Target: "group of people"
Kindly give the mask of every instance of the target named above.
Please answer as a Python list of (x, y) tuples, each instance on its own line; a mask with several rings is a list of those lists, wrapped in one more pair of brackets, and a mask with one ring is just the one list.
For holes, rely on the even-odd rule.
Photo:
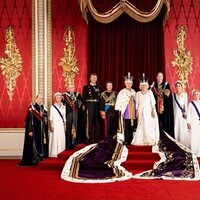
[(140, 79), (139, 87), (140, 91), (136, 92), (133, 88), (133, 77), (129, 72), (124, 81), (125, 87), (118, 94), (114, 91), (112, 82), (106, 82), (106, 91), (102, 92), (101, 86), (97, 84), (97, 74), (94, 73), (90, 75), (90, 83), (84, 86), (82, 94), (76, 92), (74, 84), (69, 84), (67, 92), (63, 93), (57, 92), (54, 95), (54, 103), (50, 108), (50, 116), (48, 121), (48, 116), (47, 111), (43, 105), (43, 95), (37, 95), (35, 104), (30, 104), (26, 118), (26, 127), (23, 157), (19, 165), (36, 165), (39, 161), (48, 157), (57, 157), (57, 155), (66, 149), (71, 149), (77, 143), (96, 143), (108, 136), (113, 136), (117, 133), (122, 133), (124, 144), (141, 145), (156, 145), (159, 140), (159, 132), (161, 128), (168, 134), (182, 144), (190, 148), (195, 155), (200, 157), (200, 137), (198, 133), (200, 126), (200, 110), (199, 91), (195, 90), (192, 93), (193, 99), (188, 105), (188, 98), (180, 81), (175, 82), (175, 93), (172, 93), (169, 83), (163, 81), (163, 73), (159, 72), (156, 81), (149, 85), (147, 78), (144, 73)]

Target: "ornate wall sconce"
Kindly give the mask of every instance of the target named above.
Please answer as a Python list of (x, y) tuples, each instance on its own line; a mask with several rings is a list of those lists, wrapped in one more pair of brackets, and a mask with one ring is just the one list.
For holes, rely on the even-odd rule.
[(186, 50), (185, 46), (185, 42), (187, 35), (186, 33), (187, 27), (186, 25), (180, 25), (176, 28), (178, 29), (177, 36), (177, 42), (178, 48), (174, 50), (173, 51), (173, 55), (175, 56), (175, 60), (171, 62), (173, 67), (177, 67), (177, 71), (178, 77), (183, 84), (185, 90), (186, 86), (189, 88), (189, 84), (188, 79), (189, 74), (191, 74), (193, 69), (192, 70), (193, 59), (190, 51)]
[(10, 100), (12, 100), (13, 94), (16, 84), (16, 80), (20, 74), (20, 73), (22, 70), (22, 59), (16, 44), (15, 40), (14, 31), (12, 27), (10, 25), (5, 31), (5, 38), (6, 42), (5, 53), (7, 56), (4, 58), (0, 58), (0, 66), (2, 70), (2, 75), (5, 77), (6, 81), (6, 86), (8, 95)]
[(65, 83), (65, 88), (67, 88), (69, 84), (74, 84), (75, 80), (75, 75), (79, 72), (79, 68), (77, 66), (77, 60), (75, 57), (75, 38), (74, 33), (71, 27), (70, 28), (69, 26), (65, 28), (64, 36), (63, 39), (65, 43), (64, 52), (64, 56), (60, 59), (59, 66), (62, 66), (63, 70), (64, 81)]

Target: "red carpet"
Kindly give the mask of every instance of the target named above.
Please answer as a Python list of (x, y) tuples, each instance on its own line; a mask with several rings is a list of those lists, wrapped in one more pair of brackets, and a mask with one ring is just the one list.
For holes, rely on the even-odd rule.
[[(127, 181), (104, 184), (81, 184), (62, 181), (60, 178), (61, 171), (66, 160), (74, 151), (84, 147), (80, 145), (74, 150), (62, 152), (57, 159), (52, 158), (41, 162), (39, 166), (35, 167), (20, 167), (16, 166), (19, 161), (17, 160), (0, 160), (0, 200), (7, 200), (12, 199), (23, 200), (27, 199), (31, 200), (46, 199), (50, 200), (53, 199), (61, 200), (59, 199), (72, 200), (76, 199), (95, 200), (119, 199), (121, 200), (140, 199), (151, 200), (149, 199), (170, 200), (174, 199), (179, 200), (185, 199), (198, 200), (200, 199), (200, 181), (174, 181), (152, 180), (140, 180), (132, 179)], [(160, 158), (157, 154), (151, 154), (151, 147), (142, 147), (128, 146), (129, 150), (128, 160), (123, 165), (127, 169), (133, 173), (137, 173), (152, 168), (154, 162)]]

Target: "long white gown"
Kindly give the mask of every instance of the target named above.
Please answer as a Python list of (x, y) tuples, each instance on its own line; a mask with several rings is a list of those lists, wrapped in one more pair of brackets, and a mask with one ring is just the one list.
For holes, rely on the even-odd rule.
[[(173, 94), (173, 99), (174, 117), (174, 127), (175, 139), (179, 142), (187, 147), (189, 147), (188, 137), (187, 120), (184, 118), (183, 117), (181, 109), (180, 109), (175, 100), (174, 96)], [(188, 100), (187, 93), (183, 92), (182, 93), (178, 95), (175, 93), (177, 101), (178, 101), (181, 107), (185, 109), (186, 113), (187, 112), (187, 108)]]
[[(197, 113), (195, 108), (191, 102), (190, 102), (188, 106), (188, 114), (187, 121), (190, 125), (191, 123), (191, 130), (189, 134), (190, 134), (191, 138), (191, 151), (198, 157), (200, 157), (200, 122), (199, 117)], [(200, 101), (198, 100), (193, 100), (196, 106), (200, 113)]]
[(155, 103), (156, 105), (155, 99), (151, 90), (148, 90), (146, 94), (142, 94), (141, 91), (137, 92), (136, 97), (136, 108), (138, 111), (138, 123), (135, 135), (133, 139), (131, 144), (134, 145), (149, 145), (149, 146), (157, 144), (159, 139), (159, 127), (157, 114), (155, 109), (155, 116), (153, 119), (152, 114), (152, 108), (156, 109), (155, 108)]
[(54, 104), (59, 110), (63, 117), (63, 119), (62, 119), (55, 107), (52, 105), (51, 104), (50, 111), (50, 121), (52, 122), (51, 125), (53, 128), (53, 132), (50, 132), (49, 139), (49, 157), (57, 157), (58, 154), (65, 150), (66, 144), (65, 133), (63, 120), (64, 119), (65, 123), (66, 122), (65, 111), (65, 106), (63, 105), (60, 107), (55, 104)]

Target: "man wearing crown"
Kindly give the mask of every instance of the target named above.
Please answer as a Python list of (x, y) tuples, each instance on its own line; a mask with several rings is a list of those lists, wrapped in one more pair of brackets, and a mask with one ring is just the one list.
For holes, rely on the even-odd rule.
[(37, 165), (39, 161), (43, 159), (48, 157), (48, 116), (47, 111), (43, 104), (44, 98), (42, 94), (38, 94), (36, 97), (35, 103), (30, 105), (27, 114), (25, 121), (25, 136), (24, 143), (23, 156), (21, 162), (18, 164), (21, 166), (30, 166)]
[(119, 119), (120, 117), (119, 124), (119, 132), (123, 133), (124, 135), (124, 143), (127, 144), (131, 144), (132, 139), (135, 126), (135, 118), (136, 120), (135, 111), (135, 97), (136, 93), (134, 89), (132, 89), (133, 83), (133, 76), (130, 75), (130, 73), (129, 71), (127, 76), (125, 76), (125, 82), (124, 80), (125, 86), (125, 88), (123, 89), (118, 93), (115, 108), (115, 110), (119, 111), (120, 114)]
[(158, 115), (159, 123), (160, 127), (166, 132), (173, 137), (174, 137), (174, 125), (173, 106), (173, 101), (172, 94), (169, 83), (164, 81), (163, 80), (163, 73), (161, 72), (160, 71), (157, 75), (157, 80), (156, 82), (152, 84), (151, 88), (154, 94), (154, 96), (156, 100), (156, 110)]

